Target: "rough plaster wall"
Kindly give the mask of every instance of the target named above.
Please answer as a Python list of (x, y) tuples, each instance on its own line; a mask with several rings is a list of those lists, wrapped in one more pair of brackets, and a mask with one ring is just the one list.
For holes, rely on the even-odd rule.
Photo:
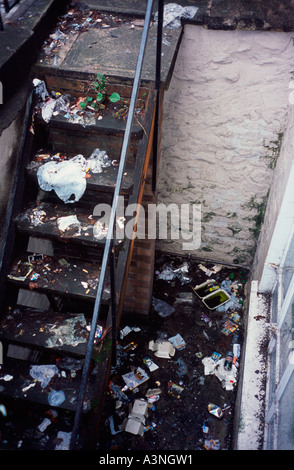
[[(192, 25), (186, 25), (182, 42), (170, 86), (165, 94), (162, 151), (159, 188), (159, 202), (167, 204), (201, 203), (202, 215), (201, 248), (191, 253), (196, 256), (217, 261), (247, 265), (251, 264), (256, 244), (256, 236), (262, 204), (266, 199), (272, 179), (274, 162), (287, 124), (289, 87), (294, 55), (292, 33), (251, 31), (215, 31)], [(161, 250), (182, 253), (182, 239), (169, 241), (159, 240), (157, 246)]]
[[(279, 156), (275, 170), (271, 186), (263, 225), (260, 233), (252, 269), (252, 279), (256, 279), (260, 281), (263, 272), (265, 262), (270, 263), (271, 261), (279, 265), (284, 254), (284, 251), (287, 247), (286, 242), (282, 250), (278, 249), (279, 256), (272, 259), (267, 259), (268, 251), (274, 233), (275, 225), (280, 215), (279, 228), (283, 233), (278, 232), (278, 236), (280, 243), (287, 235), (291, 230), (293, 222), (293, 202), (290, 210), (283, 214), (281, 214), (281, 210), (284, 194), (287, 184), (289, 185), (289, 179), (290, 171), (294, 164), (294, 106), (292, 103), (289, 115), (289, 121), (286, 130), (284, 134)], [(272, 277), (276, 280), (276, 272)], [(281, 215), (284, 218), (281, 224)], [(293, 187), (290, 187), (293, 195)], [(275, 272), (271, 268), (270, 271)]]

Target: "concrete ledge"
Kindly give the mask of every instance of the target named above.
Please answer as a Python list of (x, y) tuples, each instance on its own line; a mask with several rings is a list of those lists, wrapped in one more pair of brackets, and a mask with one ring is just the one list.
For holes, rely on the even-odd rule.
[(11, 97), (23, 83), (28, 75), (30, 68), (36, 59), (38, 51), (42, 43), (48, 34), (57, 17), (68, 2), (68, 0), (33, 0), (35, 2), (29, 1), (19, 4), (19, 9), (10, 12), (9, 21), (4, 26), (5, 30), (0, 32), (0, 78), (3, 88), (3, 104), (7, 103)]
[(266, 393), (267, 355), (267, 347), (270, 328), (270, 306), (266, 295), (258, 293), (258, 281), (252, 281), (250, 294), (246, 340), (243, 347), (242, 356), (242, 371), (240, 374), (240, 382), (238, 392), (240, 399), (240, 408), (237, 413), (237, 418), (235, 424), (236, 429), (235, 450), (262, 450), (264, 437), (264, 420)]
[[(185, 21), (193, 24), (204, 25), (210, 29), (222, 29), (229, 30), (238, 28), (243, 29), (273, 30), (286, 31), (294, 31), (294, 4), (286, 0), (268, 0), (264, 2), (257, 0), (198, 0), (195, 3), (190, 0), (178, 0), (176, 3), (184, 7), (193, 5), (198, 7), (198, 11), (195, 17), (191, 20)], [(82, 0), (82, 3), (86, 4), (91, 8), (119, 14), (132, 14), (138, 16), (144, 16), (147, 4), (147, 0), (131, 0), (127, 1), (121, 0), (114, 2), (111, 0)], [(157, 1), (154, 1), (154, 6), (153, 11), (157, 11)]]

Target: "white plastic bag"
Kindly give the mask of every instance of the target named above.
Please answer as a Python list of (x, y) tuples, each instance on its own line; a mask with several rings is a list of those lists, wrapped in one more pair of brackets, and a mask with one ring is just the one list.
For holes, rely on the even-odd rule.
[(69, 160), (58, 162), (47, 162), (38, 169), (37, 176), (39, 185), (42, 190), (47, 191), (54, 190), (59, 198), (65, 203), (73, 203), (78, 201), (84, 194), (86, 187), (86, 169), (87, 165), (86, 160), (82, 155), (78, 155)]
[(91, 156), (87, 159), (87, 163), (92, 173), (101, 173), (103, 170), (103, 168), (111, 166), (111, 161), (107, 154), (106, 155), (106, 151), (102, 151), (97, 148), (92, 152)]
[[(193, 18), (198, 11), (198, 7), (189, 6), (183, 7), (175, 3), (169, 3), (164, 6), (163, 27), (166, 27), (170, 29), (175, 28), (179, 28), (181, 25), (181, 18)], [(158, 12), (156, 12), (154, 16), (155, 24), (157, 24), (158, 18)]]

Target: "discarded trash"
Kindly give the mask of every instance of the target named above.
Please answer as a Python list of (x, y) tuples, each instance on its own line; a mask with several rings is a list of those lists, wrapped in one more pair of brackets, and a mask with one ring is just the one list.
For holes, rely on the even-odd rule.
[(52, 378), (55, 374), (58, 374), (58, 369), (56, 365), (32, 365), (30, 368), (30, 376), (40, 382), (42, 388), (45, 388), (49, 383)]
[(240, 357), (240, 353), (241, 349), (240, 344), (236, 343), (234, 344), (233, 345), (233, 353), (234, 357), (233, 362), (236, 363), (236, 362), (239, 358)]
[(42, 220), (46, 215), (46, 212), (42, 210), (37, 209), (33, 211), (33, 212), (30, 216), (31, 223), (33, 226), (37, 226), (43, 223)]
[(151, 372), (152, 372), (158, 369), (158, 365), (155, 364), (149, 357), (145, 357), (143, 360), (144, 364), (147, 365), (147, 366)]
[(202, 429), (203, 433), (207, 434), (209, 430), (209, 429), (206, 425), (204, 420), (202, 427)]
[(47, 90), (45, 82), (37, 78), (33, 80), (34, 90), (35, 94), (39, 100), (44, 101), (45, 101), (49, 98), (49, 94)]
[(168, 340), (172, 343), (175, 348), (175, 349), (180, 350), (184, 349), (186, 347), (186, 343), (180, 334), (179, 333), (174, 336), (169, 338)]
[(224, 290), (220, 289), (214, 292), (213, 292), (202, 299), (203, 303), (211, 310), (219, 308), (222, 305), (230, 301), (230, 295)]
[(233, 390), (234, 386), (236, 383), (237, 372), (237, 368), (235, 364), (233, 364), (233, 354), (230, 352), (229, 354), (227, 353), (226, 357), (222, 359), (216, 361), (211, 357), (205, 357), (202, 361), (204, 367), (204, 371), (205, 375), (215, 375), (221, 382), (223, 387), (228, 391)]
[(81, 224), (78, 220), (76, 215), (71, 215), (69, 216), (61, 217), (57, 219), (57, 224), (58, 228), (61, 232), (65, 232), (69, 229), (73, 230), (73, 229), (77, 231), (79, 235), (81, 231)]
[(51, 423), (51, 420), (48, 418), (44, 418), (44, 419), (40, 425), (39, 424), (38, 428), (40, 432), (44, 432)]
[(126, 336), (133, 331), (135, 332), (139, 332), (140, 330), (141, 329), (137, 327), (133, 327), (125, 326), (120, 332), (120, 338), (122, 339)]
[(84, 193), (86, 188), (86, 167), (87, 167), (85, 158), (81, 155), (77, 155), (71, 159), (59, 162), (51, 161), (39, 167), (37, 174), (38, 182), (41, 189), (45, 191), (49, 191), (54, 190), (59, 198), (65, 203), (73, 203), (78, 201)]
[(173, 345), (168, 341), (167, 341), (159, 339), (154, 342), (152, 339), (149, 343), (149, 349), (151, 349), (157, 357), (170, 359), (171, 357), (175, 355), (175, 349)]
[(221, 331), (221, 332), (227, 336), (234, 332), (238, 327), (239, 326), (230, 320), (226, 320), (228, 321), (225, 321), (224, 325)]
[(158, 273), (157, 279), (164, 280), (168, 281), (169, 282), (175, 279), (179, 279), (182, 285), (190, 282), (191, 278), (188, 277), (183, 274), (188, 273), (189, 269), (188, 263), (184, 263), (180, 268), (174, 269), (167, 267), (160, 273)]
[(129, 414), (128, 418), (125, 422), (123, 426), (125, 431), (134, 434), (143, 436), (144, 432), (144, 427), (148, 413), (148, 404), (145, 400), (141, 399), (137, 399), (134, 403), (133, 407)]
[(221, 270), (222, 268), (222, 266), (220, 265), (216, 265), (213, 267), (209, 269), (204, 266), (205, 265), (199, 264), (198, 266), (201, 270), (205, 272), (205, 274), (209, 277), (213, 274), (215, 274)]
[(157, 299), (153, 297), (152, 300), (152, 304), (154, 308), (155, 311), (162, 317), (169, 317), (173, 312), (174, 314), (175, 309), (165, 302), (159, 299)]
[(178, 358), (174, 363), (178, 366), (178, 370), (177, 373), (179, 377), (182, 377), (187, 374), (187, 366), (183, 359), (182, 358)]
[[(169, 3), (164, 6), (163, 27), (172, 28), (179, 28), (181, 25), (181, 18), (193, 18), (198, 11), (198, 7), (189, 7), (191, 6), (183, 7), (175, 3)], [(154, 21), (157, 25), (158, 17), (158, 12), (156, 12), (154, 16)]]
[(87, 339), (85, 335), (86, 320), (84, 315), (80, 314), (61, 322), (57, 322), (56, 324), (52, 325), (46, 325), (46, 331), (50, 332), (50, 336), (45, 343), (48, 348), (59, 347), (66, 345), (70, 345), (74, 347), (81, 343), (85, 343)]
[(176, 384), (172, 382), (171, 381), (168, 385), (168, 394), (178, 399), (179, 399), (184, 389), (184, 387), (180, 387), (182, 386)]
[(63, 391), (62, 390), (56, 391), (57, 390), (53, 390), (49, 393), (48, 397), (48, 401), (51, 407), (52, 406), (60, 406), (65, 400), (65, 395)]
[(213, 352), (212, 356), (211, 356), (214, 361), (218, 361), (221, 357), (221, 354), (217, 352)]
[(97, 148), (92, 152), (91, 156), (87, 159), (87, 163), (91, 172), (94, 173), (100, 173), (104, 170), (102, 169), (111, 166), (111, 161), (107, 154), (106, 155), (106, 151), (102, 151)]
[(125, 383), (130, 390), (132, 390), (140, 385), (149, 379), (148, 375), (142, 368), (138, 367), (137, 369), (128, 373), (123, 375), (122, 377)]
[[(235, 295), (236, 294), (231, 294), (230, 298), (226, 303), (225, 305), (221, 305), (217, 306), (216, 310), (219, 312), (224, 312), (230, 309), (240, 309), (242, 308), (242, 304), (238, 301)], [(229, 295), (228, 293), (227, 295)]]
[(217, 290), (220, 288), (217, 282), (213, 279), (196, 286), (195, 287), (193, 290), (197, 296), (201, 299), (202, 299), (216, 290)]
[(69, 450), (70, 446), (71, 434), (71, 432), (69, 432), (59, 431), (57, 435), (57, 442), (58, 442), (55, 447), (55, 450)]
[(229, 351), (230, 352), (227, 352), (224, 363), (224, 369), (228, 371), (232, 370), (233, 360), (234, 356), (233, 352)]
[(210, 440), (205, 440), (204, 447), (207, 450), (220, 450), (220, 441), (218, 439), (214, 440), (215, 439), (208, 439)]
[(6, 374), (2, 377), (0, 377), (0, 380), (3, 380), (7, 382), (7, 381), (11, 381), (13, 378), (13, 376), (9, 374)]
[(212, 403), (209, 403), (208, 408), (209, 413), (217, 417), (217, 418), (221, 418), (223, 414), (223, 412), (220, 407)]
[(24, 281), (25, 281), (28, 276), (30, 275), (33, 270), (33, 267), (31, 263), (19, 261), (17, 264), (17, 274), (9, 274), (8, 277), (13, 280)]

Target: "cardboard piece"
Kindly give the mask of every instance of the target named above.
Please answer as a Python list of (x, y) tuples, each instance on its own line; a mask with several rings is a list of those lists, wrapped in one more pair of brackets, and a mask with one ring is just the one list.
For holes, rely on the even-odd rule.
[(131, 410), (127, 419), (124, 424), (124, 431), (137, 435), (144, 435), (144, 427), (148, 413), (148, 403), (143, 399), (136, 399)]
[(175, 349), (173, 345), (168, 341), (162, 340), (156, 340), (155, 343), (152, 339), (149, 343), (149, 349), (150, 349), (155, 352), (154, 353), (156, 357), (165, 358), (169, 359), (175, 355)]

